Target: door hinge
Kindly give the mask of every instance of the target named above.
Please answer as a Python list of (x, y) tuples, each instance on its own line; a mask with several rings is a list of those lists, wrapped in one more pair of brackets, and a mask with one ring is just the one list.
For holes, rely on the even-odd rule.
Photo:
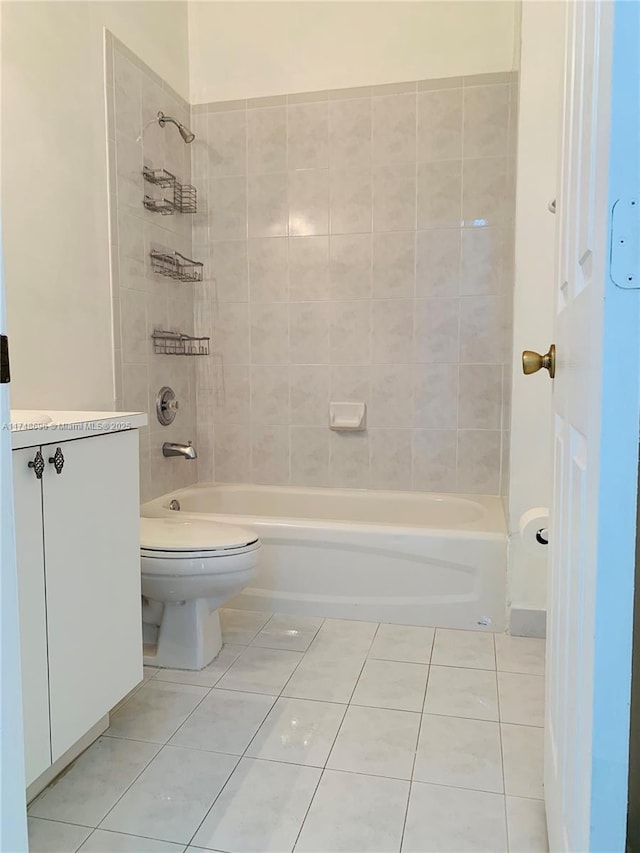
[(8, 337), (5, 335), (0, 335), (0, 384), (5, 384), (10, 382), (10, 375), (9, 352)]
[(616, 286), (622, 289), (640, 289), (640, 246), (638, 238), (638, 233), (640, 229), (640, 200), (636, 197), (624, 197), (619, 199), (614, 203), (611, 214), (610, 251), (610, 273), (611, 279)]

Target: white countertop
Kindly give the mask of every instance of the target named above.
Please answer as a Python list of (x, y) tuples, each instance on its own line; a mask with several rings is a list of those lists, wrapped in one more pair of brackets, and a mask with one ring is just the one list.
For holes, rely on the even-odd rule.
[(12, 434), (12, 448), (16, 449), (60, 442), (130, 429), (137, 429), (148, 424), (147, 413), (135, 412), (61, 411), (43, 410), (11, 410), (11, 424), (2, 424), (2, 429), (10, 429)]

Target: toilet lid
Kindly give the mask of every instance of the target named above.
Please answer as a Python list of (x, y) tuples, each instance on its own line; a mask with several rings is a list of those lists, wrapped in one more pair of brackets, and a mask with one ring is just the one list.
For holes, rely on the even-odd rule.
[(147, 551), (212, 551), (242, 548), (257, 542), (257, 537), (249, 530), (236, 526), (198, 519), (157, 518), (141, 517), (140, 522), (141, 529), (140, 542), (141, 548)]

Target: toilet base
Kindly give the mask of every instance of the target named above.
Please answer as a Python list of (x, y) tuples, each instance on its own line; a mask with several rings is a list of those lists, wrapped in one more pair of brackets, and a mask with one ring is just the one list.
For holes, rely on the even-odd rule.
[(143, 661), (145, 665), (165, 668), (199, 670), (207, 666), (217, 655), (222, 647), (222, 638), (219, 614), (217, 609), (212, 610), (207, 599), (201, 598), (181, 603), (165, 603), (159, 628), (155, 655), (144, 654)]

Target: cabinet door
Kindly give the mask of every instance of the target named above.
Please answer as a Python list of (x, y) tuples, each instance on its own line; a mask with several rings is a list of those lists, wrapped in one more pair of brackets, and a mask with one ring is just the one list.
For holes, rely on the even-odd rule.
[(54, 456), (58, 444), (42, 447), (47, 467), (43, 481), (43, 506), (45, 541), (52, 757), (55, 761), (84, 734), (142, 679), (141, 593), (139, 533), (138, 433), (130, 431), (81, 439), (60, 444), (65, 464), (59, 474), (48, 460)]
[(34, 459), (38, 447), (12, 451), (15, 513), (20, 633), (26, 784), (30, 784), (52, 764), (50, 736), (45, 577), (43, 541), (41, 481), (37, 479), (33, 470), (27, 464)]

